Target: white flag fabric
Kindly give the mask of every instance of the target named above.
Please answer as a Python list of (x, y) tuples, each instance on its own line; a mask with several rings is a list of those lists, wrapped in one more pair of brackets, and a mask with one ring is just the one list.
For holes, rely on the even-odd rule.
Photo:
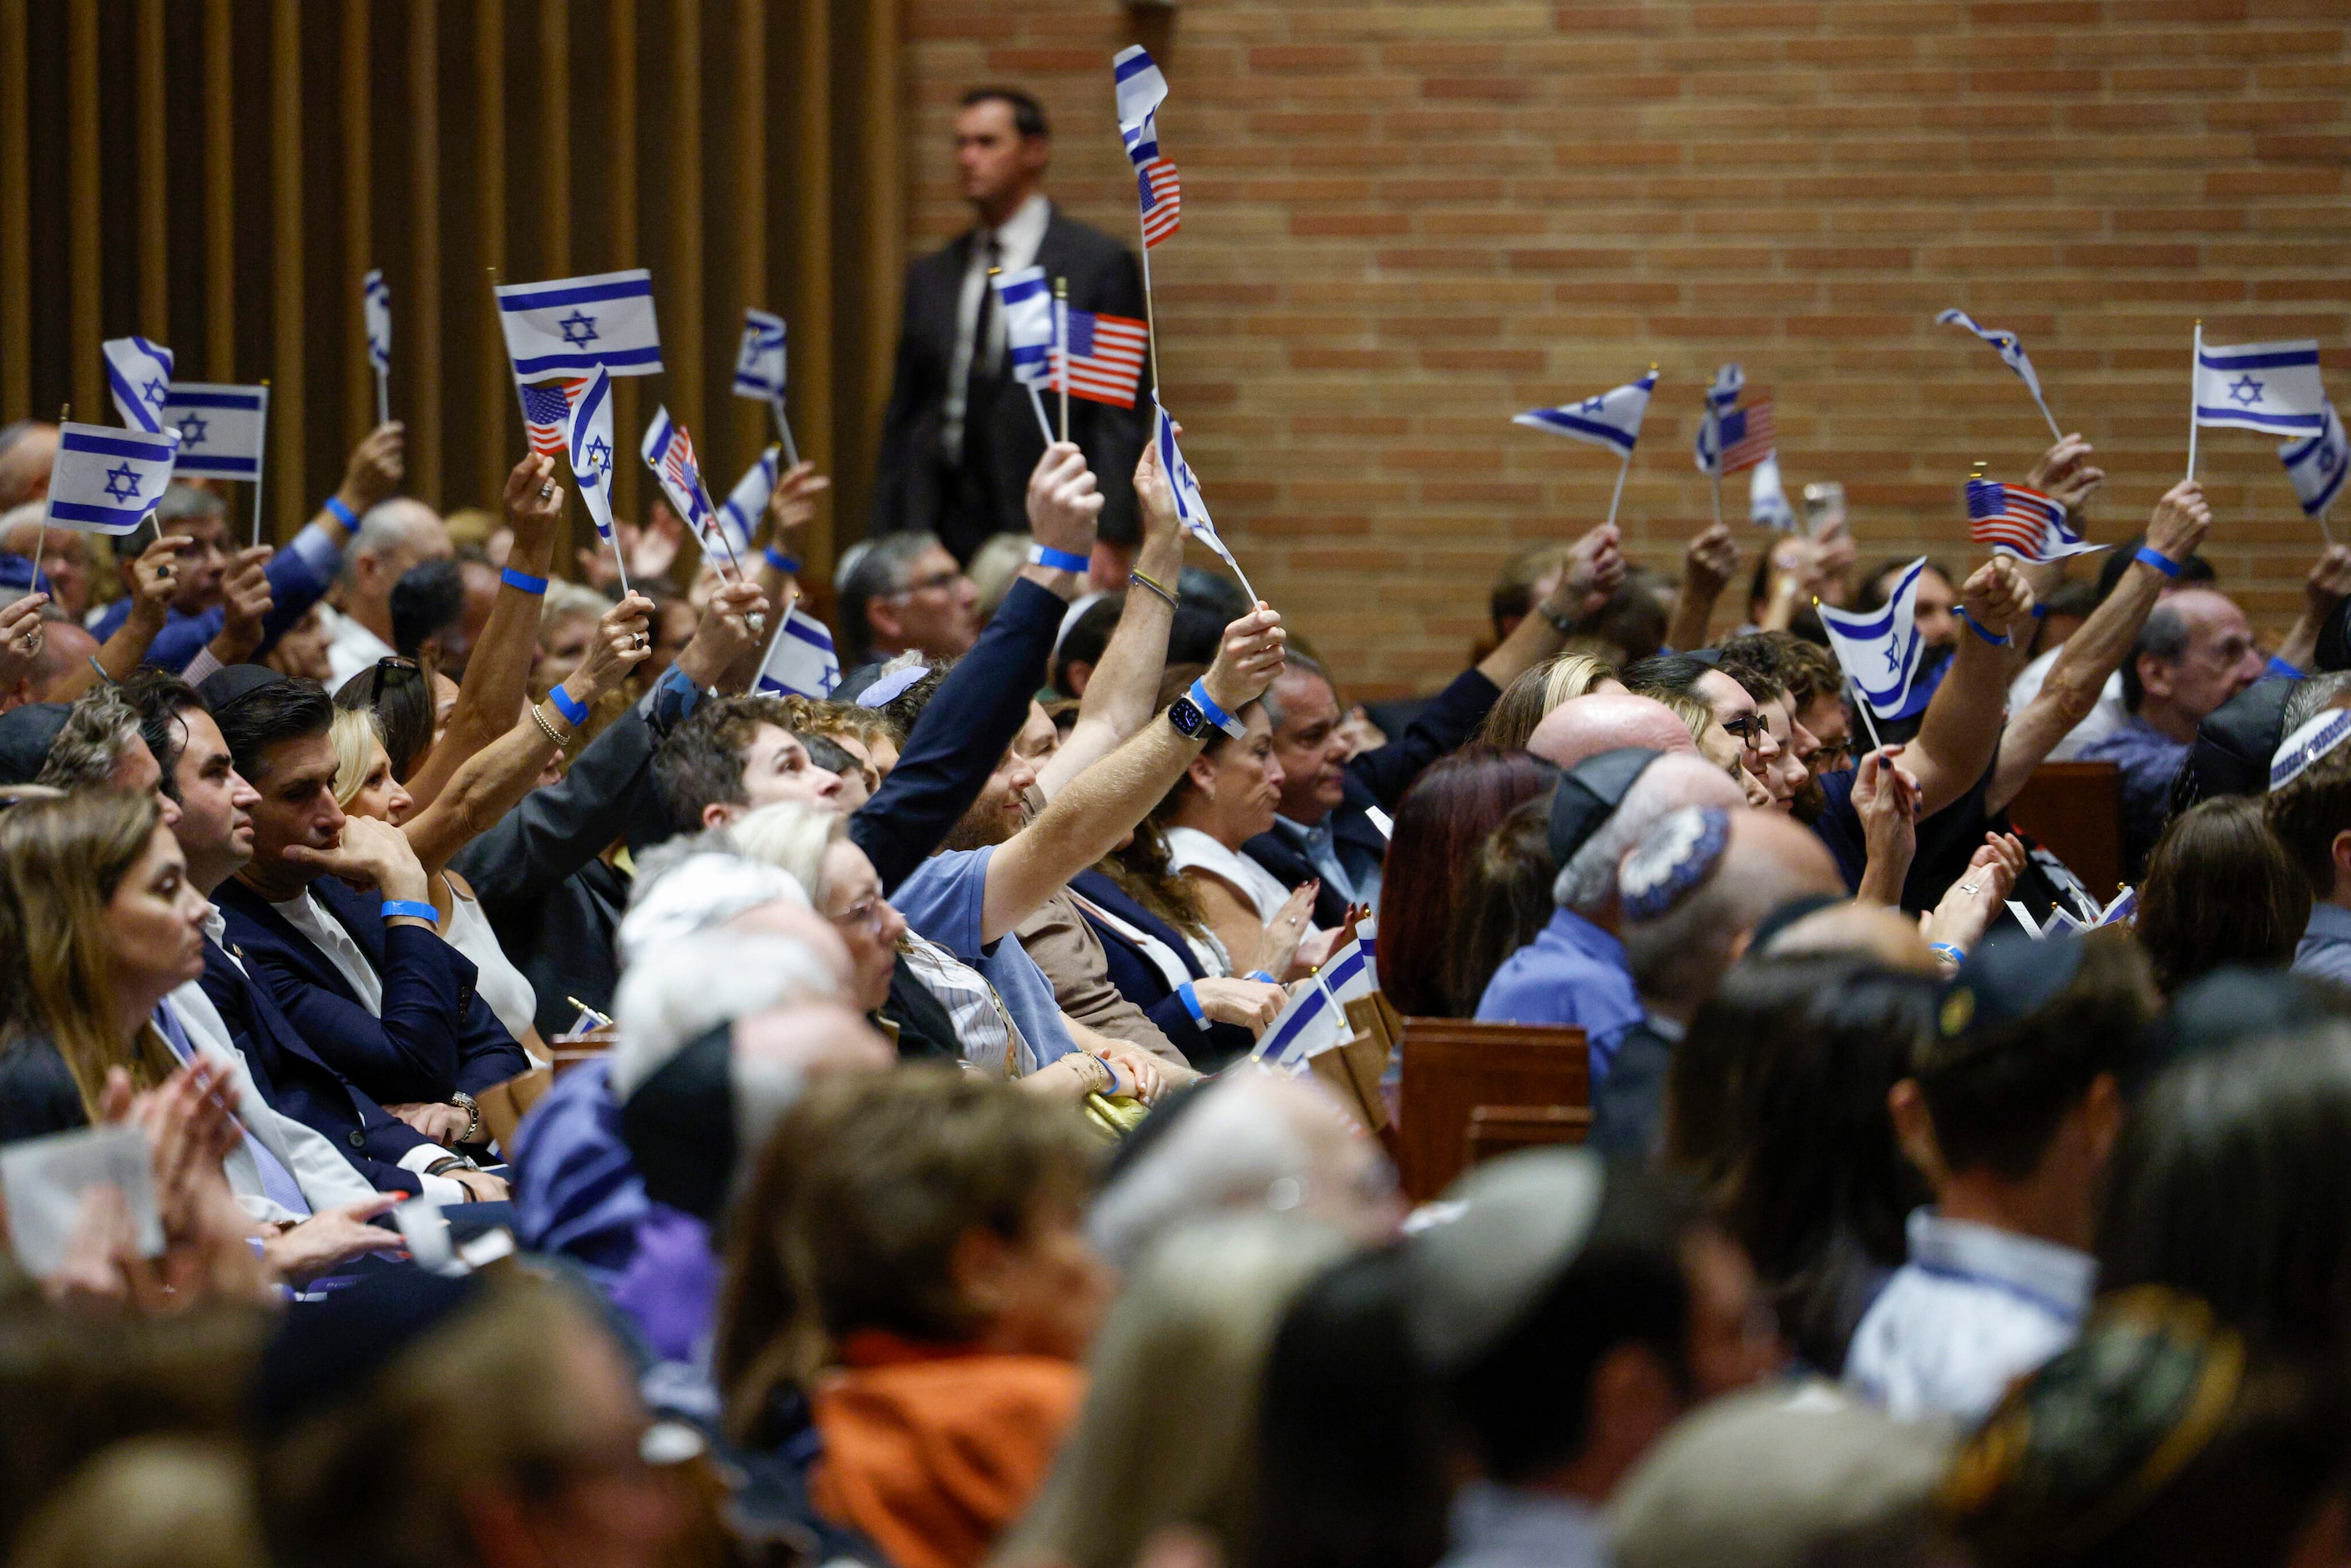
[(601, 364), (615, 377), (653, 374), (664, 370), (649, 270), (636, 269), (496, 287), (501, 323), (517, 381), (524, 383), (580, 377)]
[(166, 427), (161, 414), (169, 399), (175, 359), (171, 350), (138, 336), (105, 340), (102, 345), (110, 391), (124, 427), (156, 434)]
[(1168, 89), (1164, 76), (1143, 46), (1135, 45), (1121, 50), (1113, 59), (1114, 98), (1117, 120), (1123, 130), (1140, 126), (1165, 99)]
[(368, 358), (379, 372), (389, 372), (392, 354), (392, 318), (389, 290), (380, 270), (371, 269), (363, 276), (363, 310)]
[(118, 536), (132, 532), (151, 517), (171, 479), (180, 438), (171, 428), (156, 433), (68, 422), (62, 425), (46, 506), (47, 522), (61, 528)]
[(1923, 641), (1915, 625), (1915, 600), (1927, 560), (1923, 556), (1906, 569), (1884, 607), (1873, 612), (1850, 612), (1822, 606), (1817, 611), (1836, 657), (1858, 694), (1878, 717), (1891, 720), (1907, 718), (1924, 707), (1931, 690), (1914, 690), (1923, 652)]
[(1318, 977), (1338, 1003), (1343, 1004), (1370, 995), (1379, 988), (1371, 956), (1360, 929), (1357, 935), (1332, 954), (1318, 972)]
[(757, 691), (767, 694), (794, 695), (819, 699), (829, 698), (842, 676), (831, 635), (824, 623), (793, 605), (787, 612), (773, 639), (758, 677)]
[(2013, 331), (1982, 327), (1965, 312), (1955, 308), (1947, 308), (1936, 317), (1938, 324), (1959, 326), (1995, 349), (2003, 361), (2023, 381), (2035, 402), (2047, 413), (2043, 393), (2035, 371), (2022, 346), (2020, 338)]
[(1735, 361), (1720, 366), (1705, 394), (1703, 414), (1694, 439), (1694, 460), (1699, 473), (1713, 476), (1719, 469), (1721, 444), (1719, 432), (1721, 417), (1736, 407), (1744, 384), (1742, 365)]
[(726, 561), (728, 541), (708, 497), (688, 433), (671, 420), (664, 405), (649, 423), (640, 450), (645, 462), (652, 468), (674, 512), (684, 521), (705, 557), (716, 561)]
[(1179, 519), (1186, 531), (1230, 566), (1255, 603), (1255, 594), (1235, 557), (1218, 535), (1199, 489), (1196, 476), (1183, 457), (1176, 444), (1174, 423), (1155, 394), (1155, 439), (1162, 465), (1173, 491)]
[(748, 308), (733, 379), (733, 391), (737, 396), (772, 402), (783, 399), (788, 379), (787, 327), (782, 316)]
[(608, 370), (599, 365), (586, 382), (578, 399), (569, 408), (565, 441), (569, 465), (581, 497), (601, 538), (610, 541), (613, 537), (612, 485), (616, 467), (611, 379)]
[(738, 558), (747, 555), (781, 471), (781, 445), (770, 444), (738, 481), (718, 509), (719, 525), (726, 528)]
[(2230, 346), (2201, 345), (2198, 350), (2194, 392), (2195, 419), (2201, 425), (2245, 428), (2285, 436), (2306, 437), (2323, 434), (2326, 400), (2321, 381), (2318, 346), (2314, 339)]
[(2278, 453), (2306, 516), (2317, 517), (2328, 511), (2342, 487), (2346, 469), (2351, 467), (2351, 443), (2330, 401), (2325, 406), (2323, 429), (2312, 436), (2282, 444)]
[(1051, 385), (1051, 360), (1055, 339), (1054, 303), (1043, 267), (1036, 265), (1015, 272), (1000, 273), (992, 279), (1005, 328), (1008, 368), (1016, 383), (1041, 387)]
[(1774, 455), (1762, 458), (1750, 472), (1750, 518), (1752, 523), (1782, 532), (1792, 532), (1798, 528), (1796, 517), (1784, 493), (1777, 460)]
[(1530, 411), (1514, 417), (1511, 423), (1610, 447), (1628, 455), (1637, 441), (1643, 417), (1657, 378), (1654, 370), (1635, 382), (1578, 402)]
[(1296, 1074), (1304, 1071), (1311, 1057), (1345, 1042), (1352, 1035), (1342, 1007), (1319, 980), (1305, 981), (1259, 1040), (1251, 1055), (1269, 1067)]
[(174, 472), (246, 481), (258, 481), (265, 450), (268, 386), (174, 382), (162, 412), (162, 425), (180, 431)]

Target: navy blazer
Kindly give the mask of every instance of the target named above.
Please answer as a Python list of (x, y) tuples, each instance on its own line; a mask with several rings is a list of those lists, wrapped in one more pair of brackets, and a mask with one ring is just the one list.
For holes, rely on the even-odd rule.
[[(1123, 996), (1142, 1009), (1201, 1071), (1212, 1071), (1254, 1050), (1255, 1037), (1242, 1026), (1213, 1022), (1204, 1031), (1159, 967), (1139, 946), (1080, 905), (1081, 912), (1102, 941), (1110, 979)], [(1181, 934), (1132, 898), (1101, 869), (1090, 868), (1071, 880), (1071, 891), (1172, 948), (1194, 980), (1206, 977), (1206, 970)]]
[(201, 986), (226, 1025), (262, 1095), (276, 1111), (320, 1133), (380, 1191), (422, 1192), (421, 1177), (396, 1163), (412, 1149), (433, 1141), (395, 1117), (317, 1054), (281, 1011), (266, 986), (256, 983), (220, 946), (207, 939)]
[[(1343, 863), (1366, 853), (1374, 864), (1384, 860), (1387, 841), (1368, 816), (1373, 807), (1393, 815), (1404, 795), (1427, 767), (1468, 741), (1499, 698), (1500, 689), (1474, 667), (1459, 676), (1429, 702), (1402, 737), (1351, 760), (1344, 774), (1345, 797), (1332, 813), (1332, 828)], [(1275, 830), (1248, 840), (1242, 851), (1289, 887), (1297, 887), (1320, 874), (1303, 852)], [(1317, 926), (1335, 926), (1344, 920), (1346, 898), (1328, 883), (1318, 891), (1313, 918)]]
[(382, 922), (378, 894), (356, 892), (334, 877), (320, 877), (310, 888), (319, 905), (343, 926), (383, 982), (381, 1017), (371, 1015), (328, 957), (254, 891), (236, 881), (223, 884), (214, 899), (225, 917), (228, 934), (253, 976), (267, 985), (286, 1018), (323, 1060), (381, 1104), (446, 1102), (454, 1091), (477, 1092), (528, 1072), (528, 1058), (475, 991), (476, 971), (472, 962), (429, 928)]

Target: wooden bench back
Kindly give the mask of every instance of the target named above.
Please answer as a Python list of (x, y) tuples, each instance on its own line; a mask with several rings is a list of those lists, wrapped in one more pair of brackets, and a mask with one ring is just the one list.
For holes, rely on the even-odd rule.
[(1587, 1112), (1589, 1105), (1589, 1056), (1585, 1034), (1580, 1028), (1482, 1023), (1469, 1020), (1411, 1018), (1403, 1020), (1399, 1140), (1400, 1171), (1405, 1193), (1416, 1203), (1438, 1196), (1470, 1161), (1472, 1120), (1482, 1106), (1491, 1113), (1479, 1148), (1512, 1137), (1537, 1142), (1572, 1141), (1546, 1134), (1568, 1131), (1572, 1118), (1551, 1118), (1541, 1113), (1562, 1109)]

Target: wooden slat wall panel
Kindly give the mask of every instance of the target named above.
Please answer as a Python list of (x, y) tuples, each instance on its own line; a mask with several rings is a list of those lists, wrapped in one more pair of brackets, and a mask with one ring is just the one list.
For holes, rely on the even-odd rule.
[[(904, 211), (899, 0), (0, 0), (0, 418), (50, 417), (70, 398), (78, 417), (111, 422), (98, 343), (132, 330), (167, 338), (188, 378), (273, 382), (266, 529), (287, 538), (338, 481), (344, 456), (373, 415), (361, 327), (359, 275), (381, 266), (394, 298), (393, 414), (410, 424), (410, 488), (439, 507), (491, 504), (523, 445), (486, 269), (509, 280), (651, 265), (668, 372), (622, 382), (615, 406), (627, 448), (657, 402), (690, 423), (716, 490), (728, 486), (773, 434), (765, 412), (728, 392), (743, 307), (779, 308), (790, 319), (793, 419), (800, 450), (839, 480), (812, 566), (860, 534), (896, 318)], [(619, 489), (624, 517), (653, 494), (630, 464)]]

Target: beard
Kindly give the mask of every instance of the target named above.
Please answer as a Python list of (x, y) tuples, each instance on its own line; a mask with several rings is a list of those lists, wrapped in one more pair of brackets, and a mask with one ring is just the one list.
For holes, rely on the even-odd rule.
[(999, 844), (1012, 837), (1019, 823), (1003, 810), (1000, 801), (992, 795), (984, 795), (968, 808), (946, 836), (943, 846), (949, 851), (967, 852)]

